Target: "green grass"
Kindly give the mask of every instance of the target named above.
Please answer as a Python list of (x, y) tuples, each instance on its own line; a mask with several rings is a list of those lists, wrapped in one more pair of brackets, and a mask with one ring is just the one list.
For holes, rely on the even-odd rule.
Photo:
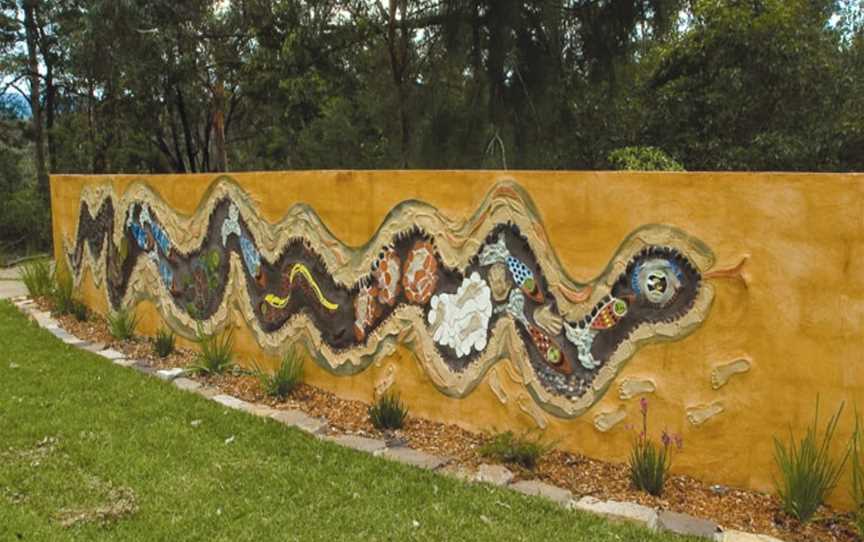
[(633, 526), (610, 524), (600, 518), (569, 512), (543, 500), (484, 485), (472, 485), (342, 448), (274, 422), (224, 408), (199, 396), (178, 391), (172, 385), (114, 365), (100, 357), (63, 344), (28, 321), (5, 301), (0, 306), (0, 540), (119, 540), (489, 540), (672, 541), (684, 538), (653, 534)]

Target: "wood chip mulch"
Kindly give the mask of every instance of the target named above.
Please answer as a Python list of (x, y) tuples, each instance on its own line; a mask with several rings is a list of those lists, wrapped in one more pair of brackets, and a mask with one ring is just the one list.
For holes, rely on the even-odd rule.
[[(827, 506), (822, 507), (814, 520), (803, 525), (784, 515), (778, 497), (754, 491), (713, 485), (678, 474), (669, 478), (662, 497), (655, 497), (635, 489), (630, 482), (626, 465), (602, 461), (559, 450), (552, 450), (543, 456), (533, 471), (514, 465), (507, 465), (518, 479), (538, 479), (569, 490), (576, 496), (591, 496), (604, 500), (635, 502), (650, 507), (684, 513), (713, 520), (724, 528), (771, 535), (788, 542), (859, 542), (850, 514), (842, 514)], [(223, 375), (192, 377), (204, 383), (246, 401), (266, 404), (274, 408), (299, 409), (313, 416), (326, 419), (331, 432), (354, 434), (404, 443), (414, 448), (453, 459), (456, 464), (470, 469), (490, 461), (480, 455), (479, 450), (489, 436), (470, 432), (456, 426), (408, 416), (404, 429), (386, 433), (376, 430), (369, 421), (368, 404), (339, 398), (331, 393), (303, 383), (283, 401), (264, 395), (256, 377), (242, 370)], [(187, 367), (194, 361), (194, 351), (180, 350), (165, 358), (154, 355), (152, 340), (139, 338), (131, 341), (116, 341), (111, 336), (105, 319), (93, 314), (87, 322), (79, 322), (72, 316), (57, 316), (63, 328), (81, 339), (102, 343), (157, 368)], [(35, 300), (42, 310), (51, 310), (47, 300)]]

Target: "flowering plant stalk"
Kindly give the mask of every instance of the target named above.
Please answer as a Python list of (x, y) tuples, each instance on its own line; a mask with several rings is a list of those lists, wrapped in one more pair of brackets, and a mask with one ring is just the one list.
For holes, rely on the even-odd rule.
[(631, 450), (629, 461), (630, 478), (635, 487), (656, 496), (661, 496), (671, 464), (673, 443), (676, 448), (681, 449), (683, 445), (683, 440), (680, 435), (671, 435), (666, 430), (662, 431), (660, 444), (655, 443), (648, 435), (648, 401), (643, 398), (640, 402), (640, 410), (642, 417), (642, 430), (634, 440)]

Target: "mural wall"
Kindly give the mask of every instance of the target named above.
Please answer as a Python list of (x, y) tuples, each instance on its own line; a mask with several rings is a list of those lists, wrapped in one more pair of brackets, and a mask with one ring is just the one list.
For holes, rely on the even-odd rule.
[[(144, 332), (152, 334), (164, 322), (189, 339), (199, 325), (208, 331), (234, 326), (240, 361), (272, 363), (297, 343), (312, 357), (306, 372), (310, 382), (347, 398), (367, 400), (389, 388), (398, 389), (415, 415), (483, 431), (539, 428), (560, 447), (609, 460), (625, 460), (642, 396), (651, 400), (652, 426), (684, 434), (685, 449), (675, 460), (675, 470), (720, 483), (770, 490), (773, 469), (771, 435), (801, 430), (812, 417), (817, 393), (824, 405), (864, 403), (864, 275), (855, 269), (864, 258), (864, 181), (857, 175), (523, 172), (330, 172), (155, 176), (53, 176), (52, 201), (56, 258), (65, 260), (86, 303), (101, 313), (120, 306), (135, 307)], [(839, 429), (841, 440), (852, 431), (849, 419)]]

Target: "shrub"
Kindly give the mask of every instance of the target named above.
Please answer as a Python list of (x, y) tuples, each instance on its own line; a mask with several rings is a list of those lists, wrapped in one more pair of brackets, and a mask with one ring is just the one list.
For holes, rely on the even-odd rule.
[(157, 331), (154, 343), (154, 351), (159, 357), (164, 358), (171, 354), (175, 348), (175, 334), (169, 329), (161, 328)]
[(31, 297), (47, 297), (51, 295), (54, 287), (52, 273), (49, 260), (41, 258), (23, 264), (21, 268), (21, 278)]
[(111, 335), (116, 339), (121, 340), (126, 340), (131, 339), (134, 335), (138, 320), (134, 312), (129, 310), (124, 307), (108, 315), (107, 319)]
[(684, 171), (683, 166), (662, 150), (658, 148), (649, 146), (634, 146), (620, 148), (613, 151), (608, 155), (608, 160), (612, 169), (619, 170), (654, 171)]
[(838, 460), (831, 457), (831, 444), (844, 404), (842, 403), (835, 414), (831, 417), (820, 440), (818, 428), (819, 402), (817, 397), (816, 411), (813, 422), (802, 439), (796, 442), (790, 431), (789, 442), (785, 443), (774, 437), (775, 459), (780, 475), (780, 480), (775, 479), (775, 484), (785, 512), (802, 522), (809, 521), (836, 485), (849, 454), (848, 447), (842, 459)]
[(648, 431), (648, 401), (643, 398), (640, 402), (640, 410), (642, 417), (642, 431), (635, 439), (632, 445), (628, 465), (631, 481), (636, 488), (655, 496), (661, 496), (671, 465), (673, 442), (679, 450), (682, 445), (681, 437), (677, 435), (671, 435), (664, 430), (661, 435), (661, 443), (657, 444), (650, 437)]
[(407, 414), (407, 408), (402, 402), (397, 394), (388, 392), (381, 395), (369, 409), (370, 421), (376, 429), (383, 430), (399, 429), (403, 427)]
[(17, 188), (9, 192), (0, 187), (0, 240), (13, 251), (17, 253), (26, 253), (49, 250), (51, 246), (51, 223), (50, 206), (38, 189), (33, 175), (29, 178), (21, 178), (22, 184)]
[(541, 457), (551, 449), (551, 445), (544, 444), (539, 436), (533, 437), (529, 432), (517, 437), (511, 430), (493, 435), (490, 440), (479, 449), (479, 453), (484, 457), (491, 458), (500, 462), (517, 464), (528, 469), (533, 469)]
[(855, 425), (851, 443), (852, 465), (852, 496), (855, 507), (853, 518), (860, 535), (864, 538), (864, 427), (859, 414), (856, 410), (855, 419)]
[(293, 349), (283, 356), (279, 368), (272, 374), (261, 368), (256, 365), (255, 372), (256, 377), (258, 378), (262, 388), (267, 395), (272, 397), (283, 398), (289, 394), (303, 381), (303, 362)]
[(200, 350), (197, 354), (191, 368), (194, 373), (211, 375), (222, 374), (233, 367), (233, 330), (229, 328), (218, 334), (204, 334), (200, 324), (196, 335), (196, 341), (199, 345)]

